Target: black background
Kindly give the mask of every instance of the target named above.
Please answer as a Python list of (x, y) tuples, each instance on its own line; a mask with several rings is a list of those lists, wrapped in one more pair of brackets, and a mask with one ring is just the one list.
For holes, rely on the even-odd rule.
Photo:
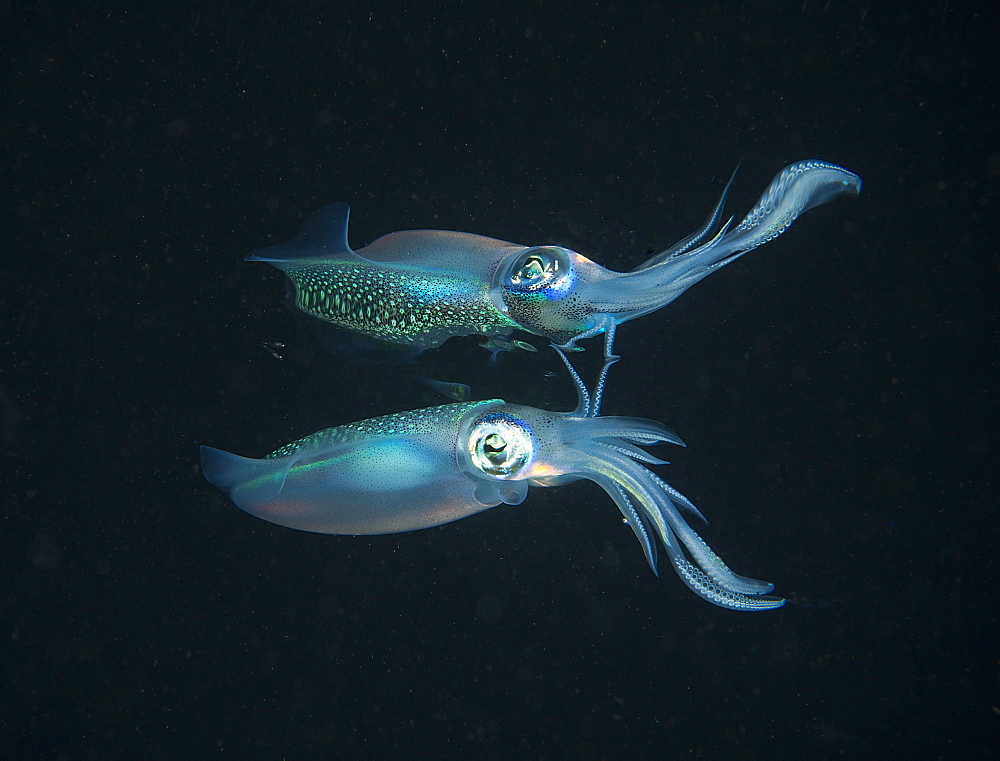
[[(98, 4), (0, 1), (4, 186), (0, 342), (2, 551), (0, 745), (6, 758), (879, 758), (995, 758), (1000, 736), (996, 594), (996, 183), (999, 173), (995, 20), (984, 3), (455, 3), (406, 8), (394, 3)], [(199, 477), (196, 446), (203, 442), (255, 457), (317, 428), (443, 401), (418, 385), (365, 374), (324, 353), (280, 303), (279, 273), (240, 260), (252, 249), (291, 237), (305, 214), (336, 199), (353, 204), (351, 242), (357, 247), (390, 230), (433, 227), (570, 247), (623, 271), (694, 229), (714, 203), (721, 178), (743, 162), (729, 209), (742, 215), (781, 167), (806, 157), (833, 161), (863, 176), (863, 195), (810, 212), (783, 237), (707, 279), (665, 310), (622, 327), (605, 413), (660, 418), (688, 441), (660, 471), (709, 515), (705, 536), (738, 572), (771, 579), (793, 603), (772, 614), (732, 614), (697, 600), (668, 570), (655, 579), (609, 497), (589, 482), (533, 492), (525, 502), (440, 528), (400, 536), (349, 538), (297, 533), (245, 516)], [(473, 342), (454, 341), (431, 357), (442, 376), (469, 381), (477, 395), (565, 410), (574, 395), (551, 352), (511, 355), (495, 369)], [(286, 343), (279, 361), (261, 343)], [(599, 341), (580, 360), (592, 370)]]

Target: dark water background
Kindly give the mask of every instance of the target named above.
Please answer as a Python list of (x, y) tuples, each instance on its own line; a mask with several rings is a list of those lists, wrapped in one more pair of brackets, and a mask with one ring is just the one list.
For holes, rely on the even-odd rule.
[[(4, 185), (0, 329), (0, 532), (0, 757), (15, 759), (343, 758), (610, 759), (997, 758), (1000, 738), (997, 613), (997, 121), (996, 26), (991, 3), (454, 3), (414, 8), (393, 3), (101, 4), (0, 1), (0, 124)], [(353, 204), (352, 243), (418, 226), (465, 230), (528, 243), (561, 243), (621, 270), (692, 231), (712, 206), (722, 177), (743, 161), (730, 209), (742, 215), (780, 167), (805, 157), (835, 161), (864, 177), (863, 196), (812, 211), (782, 238), (712, 276), (665, 310), (622, 328), (605, 413), (657, 417), (689, 442), (661, 472), (713, 520), (703, 534), (737, 571), (771, 579), (794, 603), (768, 615), (721, 611), (693, 597), (666, 568), (658, 581), (607, 495), (589, 482), (533, 492), (527, 501), (437, 529), (391, 537), (341, 538), (294, 532), (245, 516), (198, 475), (198, 443), (256, 456), (318, 427), (441, 402), (423, 387), (366, 375), (322, 352), (280, 303), (279, 273), (240, 260), (250, 250), (291, 236), (304, 214), (337, 199)], [(455, 341), (432, 358), (442, 375), (472, 382), (477, 395), (562, 409), (573, 395), (551, 353), (512, 356), (495, 371), (475, 345)], [(286, 343), (279, 361), (260, 342)]]

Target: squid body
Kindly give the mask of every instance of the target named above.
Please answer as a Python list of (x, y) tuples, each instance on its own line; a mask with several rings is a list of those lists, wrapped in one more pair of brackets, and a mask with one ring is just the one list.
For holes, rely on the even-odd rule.
[(600, 417), (575, 373), (582, 402), (573, 413), (558, 413), (494, 400), (460, 403), (387, 415), (320, 431), (286, 445), (262, 459), (245, 458), (206, 446), (201, 447), (201, 471), (210, 482), (227, 493), (239, 508), (266, 521), (301, 530), (331, 534), (366, 535), (405, 532), (449, 523), (501, 504), (521, 504), (531, 486), (550, 487), (581, 479), (595, 481), (612, 498), (637, 537), (653, 571), (657, 573), (657, 535), (676, 571), (689, 588), (713, 604), (736, 610), (763, 610), (781, 606), (784, 600), (768, 595), (774, 585), (734, 574), (687, 523), (682, 512), (702, 517), (692, 503), (642, 464), (664, 464), (639, 447), (664, 442), (684, 445), (674, 433), (656, 421), (627, 417)]
[(614, 272), (569, 249), (553, 245), (527, 246), (467, 233), (433, 230), (420, 230), (391, 233), (355, 252), (349, 246), (347, 236), (349, 207), (341, 202), (326, 206), (307, 218), (297, 238), (255, 252), (246, 259), (268, 262), (285, 273), (292, 286), (290, 300), (296, 309), (319, 323), (344, 328), (373, 342), (420, 350), (439, 346), (451, 337), (477, 334), (493, 339), (486, 345), (498, 351), (524, 345), (505, 338), (517, 329), (540, 336), (569, 349), (580, 339), (605, 333), (605, 356), (611, 356), (615, 326), (667, 306), (695, 283), (749, 251), (781, 235), (805, 211), (843, 194), (858, 194), (862, 182), (856, 174), (824, 161), (808, 160), (789, 165), (777, 175), (748, 215), (733, 228), (732, 219), (720, 225), (728, 184), (712, 214), (698, 231), (629, 272)]

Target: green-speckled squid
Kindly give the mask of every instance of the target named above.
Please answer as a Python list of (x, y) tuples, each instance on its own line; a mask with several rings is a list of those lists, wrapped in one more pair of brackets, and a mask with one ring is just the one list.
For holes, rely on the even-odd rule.
[(436, 347), (452, 337), (478, 334), (490, 338), (490, 348), (509, 348), (521, 343), (505, 339), (517, 329), (541, 336), (569, 350), (580, 339), (605, 333), (605, 356), (612, 356), (615, 326), (668, 305), (693, 284), (747, 252), (781, 235), (801, 213), (842, 194), (858, 194), (861, 184), (859, 176), (824, 161), (808, 160), (789, 165), (777, 175), (751, 212), (731, 230), (732, 219), (720, 226), (726, 191), (701, 229), (627, 273), (612, 272), (573, 250), (551, 245), (527, 246), (467, 233), (432, 230), (403, 231), (386, 235), (356, 252), (347, 243), (349, 207), (341, 202), (326, 206), (307, 218), (297, 238), (255, 252), (247, 259), (268, 262), (285, 273), (293, 286), (291, 302), (302, 313), (324, 324), (339, 326), (367, 339), (417, 350)]
[(262, 459), (245, 458), (209, 447), (201, 447), (201, 471), (210, 482), (227, 493), (238, 507), (259, 518), (300, 530), (332, 534), (369, 535), (411, 531), (452, 522), (504, 503), (514, 505), (522, 503), (530, 486), (556, 486), (583, 478), (596, 482), (613, 499), (643, 547), (648, 564), (657, 573), (657, 534), (679, 576), (695, 593), (714, 604), (736, 610), (764, 610), (781, 606), (784, 600), (769, 595), (774, 585), (737, 575), (725, 565), (683, 518), (682, 511), (702, 517), (690, 501), (641, 464), (665, 464), (639, 447), (664, 442), (684, 445), (679, 438), (662, 424), (641, 418), (598, 416), (603, 379), (613, 358), (607, 360), (592, 400), (568, 362), (581, 399), (573, 413), (556, 413), (497, 400), (460, 403), (383, 416), (319, 431), (280, 448)]

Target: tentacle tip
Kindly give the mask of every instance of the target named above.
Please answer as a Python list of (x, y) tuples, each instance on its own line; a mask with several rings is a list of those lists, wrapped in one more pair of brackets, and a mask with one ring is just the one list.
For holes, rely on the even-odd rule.
[(733, 605), (723, 604), (722, 607), (730, 607), (735, 610), (743, 612), (752, 612), (773, 610), (783, 607), (786, 602), (785, 598), (775, 597), (769, 597), (747, 596), (739, 595)]

